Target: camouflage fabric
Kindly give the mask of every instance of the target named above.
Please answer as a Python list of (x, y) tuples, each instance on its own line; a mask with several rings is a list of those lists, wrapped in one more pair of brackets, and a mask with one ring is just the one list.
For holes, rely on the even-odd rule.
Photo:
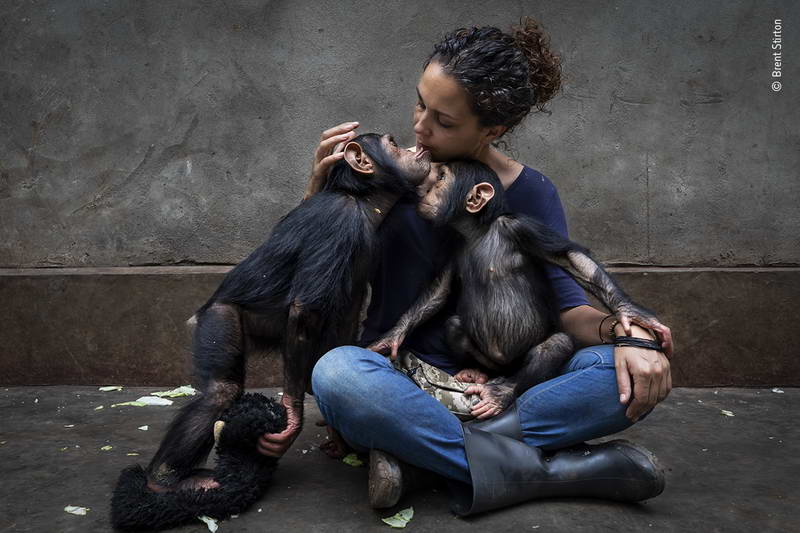
[(463, 391), (473, 384), (458, 381), (444, 371), (421, 360), (409, 351), (401, 351), (398, 355), (397, 360), (393, 362), (394, 367), (407, 375), (424, 391), (432, 396), (444, 405), (453, 414), (463, 421), (470, 420), (474, 418), (470, 413), (472, 407), (480, 401), (480, 397), (476, 395), (464, 396)]

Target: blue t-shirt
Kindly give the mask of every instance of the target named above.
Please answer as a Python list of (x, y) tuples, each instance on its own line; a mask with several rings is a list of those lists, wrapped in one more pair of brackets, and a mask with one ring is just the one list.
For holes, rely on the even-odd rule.
[[(372, 294), (360, 344), (365, 347), (391, 329), (402, 315), (432, 283), (445, 266), (452, 253), (452, 239), (447, 238), (447, 228), (438, 229), (417, 214), (415, 199), (403, 199), (397, 203), (387, 215), (378, 232), (381, 247), (379, 264), (371, 280)], [(507, 205), (512, 212), (532, 216), (568, 238), (565, 215), (557, 190), (549, 178), (525, 165), (519, 176), (504, 193)], [(454, 286), (444, 308), (435, 316), (417, 328), (404, 342), (403, 348), (412, 350), (418, 357), (452, 374), (460, 371), (461, 365), (447, 345), (444, 329), (445, 319), (454, 314), (458, 296), (458, 287)], [(545, 268), (561, 310), (581, 305), (589, 305), (583, 290), (561, 267), (547, 264)]]

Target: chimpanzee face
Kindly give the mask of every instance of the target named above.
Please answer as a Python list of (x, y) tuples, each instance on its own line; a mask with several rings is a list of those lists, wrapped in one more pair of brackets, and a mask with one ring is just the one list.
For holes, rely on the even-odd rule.
[(431, 169), (431, 156), (430, 152), (424, 152), (416, 153), (398, 146), (392, 135), (382, 135), (381, 142), (385, 149), (387, 154), (394, 160), (396, 167), (402, 171), (405, 176), (413, 185), (417, 186), (421, 184), (428, 175)]
[(440, 217), (445, 209), (447, 197), (451, 192), (455, 177), (447, 164), (433, 164), (425, 183), (430, 183), (430, 187), (418, 203), (417, 207), (417, 211), (420, 216), (428, 220), (435, 220)]

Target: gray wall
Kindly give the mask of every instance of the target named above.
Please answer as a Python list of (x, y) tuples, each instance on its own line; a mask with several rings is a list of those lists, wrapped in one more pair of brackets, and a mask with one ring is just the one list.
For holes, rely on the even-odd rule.
[[(708, 297), (714, 321), (727, 322), (726, 305), (745, 306), (751, 299), (740, 291), (768, 292), (761, 268), (782, 267), (792, 277), (800, 261), (800, 129), (798, 125), (800, 3), (789, 1), (551, 2), (277, 2), (228, 0), (224, 2), (101, 1), (5, 1), (0, 6), (0, 263), (0, 289), (11, 290), (10, 276), (22, 268), (234, 264), (261, 242), (277, 219), (299, 202), (320, 131), (345, 120), (361, 120), (363, 131), (390, 131), (408, 144), (413, 142), (410, 118), (421, 64), (439, 36), (460, 25), (491, 24), (505, 27), (526, 13), (541, 19), (563, 61), (564, 89), (549, 106), (553, 114), (532, 114), (510, 139), (511, 155), (549, 176), (559, 188), (573, 238), (589, 246), (601, 260), (614, 265), (712, 269), (759, 267), (735, 292), (725, 285)], [(771, 91), (773, 19), (783, 18), (783, 91)], [(30, 335), (53, 333), (34, 320), (5, 333), (29, 343)], [(767, 327), (798, 317), (771, 317), (768, 309), (754, 308), (753, 316)], [(699, 303), (674, 301), (663, 312), (678, 319)], [(0, 348), (0, 361), (19, 356)], [(118, 295), (104, 293), (110, 310)]]

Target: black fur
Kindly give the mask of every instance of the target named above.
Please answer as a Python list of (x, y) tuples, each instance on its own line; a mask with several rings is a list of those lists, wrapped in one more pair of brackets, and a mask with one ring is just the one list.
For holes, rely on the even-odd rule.
[[(308, 387), (311, 371), (317, 359), (334, 347), (355, 342), (359, 314), (376, 248), (376, 231), (380, 218), (375, 216), (376, 204), (385, 207), (402, 195), (413, 192), (427, 172), (424, 161), (405, 173), (395, 161), (409, 154), (385, 149), (380, 134), (363, 134), (354, 139), (374, 164), (375, 173), (358, 175), (344, 160), (335, 165), (323, 191), (306, 200), (279, 221), (266, 241), (229, 272), (209, 300), (195, 313), (196, 323), (192, 344), (194, 371), (200, 394), (181, 409), (173, 421), (146, 471), (146, 478), (160, 486), (173, 487), (192, 474), (192, 469), (204, 461), (213, 446), (212, 426), (242, 394), (245, 378), (245, 350), (252, 345), (281, 350), (284, 370), (284, 391), (295, 415), (302, 415), (302, 398)], [(260, 486), (250, 472), (239, 472), (230, 463), (226, 479), (214, 478), (221, 483), (233, 483), (233, 495), (243, 495), (248, 482), (255, 492)], [(121, 487), (129, 495), (140, 494), (142, 506), (146, 508), (158, 497), (124, 489), (140, 483), (141, 471), (129, 468), (120, 479)], [(120, 514), (136, 506), (130, 500), (118, 499), (127, 506), (114, 513)], [(183, 501), (205, 497), (201, 495), (168, 496)], [(224, 485), (218, 503), (223, 506)], [(215, 512), (220, 513), (226, 508), (219, 506)]]
[(218, 519), (224, 519), (244, 511), (261, 498), (270, 481), (279, 460), (259, 454), (256, 449), (256, 441), (261, 434), (282, 431), (286, 425), (286, 410), (277, 402), (260, 394), (244, 394), (221, 418), (225, 423), (216, 448), (217, 463), (212, 476), (221, 484), (220, 488), (207, 490), (178, 490), (171, 492), (155, 493), (147, 488), (147, 477), (143, 468), (137, 464), (122, 471), (112, 497), (111, 520), (114, 528), (126, 530), (171, 528), (189, 522), (197, 522), (197, 517), (203, 515)]

